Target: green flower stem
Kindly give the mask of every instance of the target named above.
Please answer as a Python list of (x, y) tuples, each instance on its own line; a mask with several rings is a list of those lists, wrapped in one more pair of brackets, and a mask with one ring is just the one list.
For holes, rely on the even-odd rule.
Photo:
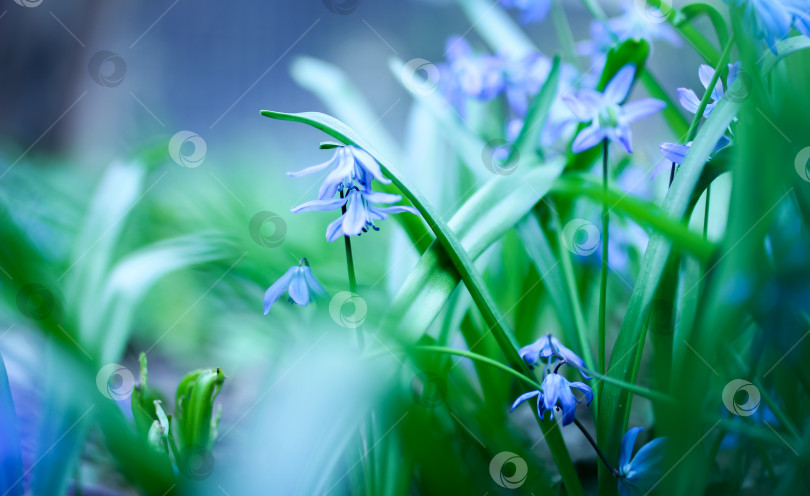
[(604, 375), (606, 368), (606, 312), (607, 280), (609, 240), (609, 210), (607, 197), (608, 193), (608, 158), (609, 141), (605, 138), (603, 145), (602, 177), (603, 181), (602, 224), (602, 257), (600, 275), (600, 286), (599, 317), (598, 330), (599, 334), (598, 343), (598, 370)]
[[(349, 283), (349, 289), (351, 293), (357, 294), (357, 287), (355, 270), (354, 268), (353, 255), (350, 236), (344, 236), (345, 253)], [(357, 327), (357, 339), (360, 349), (364, 349), (364, 341), (363, 332), (360, 327)], [(344, 204), (341, 209), (343, 215), (345, 215), (347, 210), (346, 204)], [(340, 198), (344, 198), (344, 193), (342, 189), (340, 192)]]
[(594, 449), (601, 460), (611, 473), (614, 477), (618, 477), (619, 473), (618, 470), (611, 465), (604, 454), (599, 448), (597, 444), (590, 434), (581, 423), (578, 419), (574, 418), (573, 422), (577, 426)]

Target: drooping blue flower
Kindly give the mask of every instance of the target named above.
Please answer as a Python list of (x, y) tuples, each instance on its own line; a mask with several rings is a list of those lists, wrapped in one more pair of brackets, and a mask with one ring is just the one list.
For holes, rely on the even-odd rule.
[[(583, 359), (561, 343), (558, 339), (550, 334), (547, 334), (533, 343), (523, 347), (519, 350), (519, 354), (529, 366), (533, 368), (540, 359), (546, 359), (553, 357), (561, 356), (567, 362), (572, 363), (580, 367), (584, 367), (584, 363)], [(583, 373), (580, 368), (580, 372), (588, 379), (592, 379)]]
[(662, 473), (662, 464), (666, 455), (666, 438), (657, 438), (642, 446), (633, 457), (632, 454), (637, 436), (643, 429), (639, 427), (633, 427), (623, 437), (621, 445), (618, 472), (618, 488), (621, 496), (637, 496), (646, 494), (653, 489), (661, 479)]
[(588, 404), (593, 400), (593, 394), (592, 389), (582, 382), (571, 382), (561, 375), (556, 373), (548, 373), (541, 384), (543, 391), (538, 390), (522, 394), (513, 404), (510, 411), (512, 411), (523, 402), (537, 395), (537, 411), (540, 418), (544, 420), (545, 411), (553, 411), (556, 405), (562, 411), (562, 422), (564, 427), (574, 421), (577, 406), (583, 400), (577, 400), (571, 389), (574, 388), (582, 391), (585, 395), (584, 401)]
[[(741, 68), (740, 62), (728, 65), (729, 72), (725, 89), (722, 81), (719, 80), (713, 89), (711, 96), (711, 100), (706, 107), (703, 116), (708, 117), (724, 95), (728, 88), (732, 88), (739, 75)], [(680, 101), (684, 108), (693, 114), (697, 113), (701, 100), (693, 90), (685, 88), (678, 88), (677, 92)], [(710, 66), (704, 64), (699, 67), (699, 77), (701, 82), (705, 89), (708, 89), (710, 83), (715, 74), (715, 70)]]
[[(665, 142), (660, 145), (660, 150), (667, 160), (676, 164), (681, 165), (685, 159), (688, 152), (694, 142), (689, 142), (686, 144), (680, 144)], [(723, 136), (718, 142), (713, 150), (712, 154), (727, 146), (730, 142), (729, 138)], [(711, 157), (707, 157), (708, 160)]]
[(299, 177), (330, 169), (330, 171), (319, 190), (318, 199), (332, 198), (339, 191), (344, 191), (356, 187), (367, 191), (371, 191), (371, 183), (374, 178), (384, 184), (390, 184), (391, 181), (384, 176), (378, 163), (369, 153), (358, 147), (351, 145), (337, 147), (331, 159), (321, 163), (296, 172), (288, 172), (287, 175), (291, 177)]
[(312, 301), (311, 292), (318, 296), (326, 296), (327, 294), (325, 290), (314, 276), (306, 258), (301, 258), (299, 264), (290, 268), (285, 274), (269, 287), (265, 293), (264, 300), (264, 315), (268, 314), (272, 306), (286, 291), (289, 295), (289, 302), (304, 306), (308, 304)]
[(757, 38), (763, 40), (773, 53), (777, 54), (777, 41), (786, 38), (793, 26), (803, 35), (810, 36), (810, 1), (806, 0), (726, 0), (726, 2), (742, 8), (744, 13), (743, 19), (747, 29)]
[(379, 230), (374, 221), (386, 220), (388, 214), (407, 212), (419, 215), (417, 210), (411, 206), (399, 205), (384, 207), (378, 207), (374, 204), (388, 204), (400, 201), (403, 197), (393, 194), (367, 191), (356, 187), (348, 191), (344, 198), (338, 198), (322, 199), (306, 202), (292, 209), (291, 213), (297, 213), (309, 211), (328, 211), (338, 209), (346, 205), (346, 212), (327, 227), (326, 234), (327, 241), (331, 242), (342, 236), (358, 236), (370, 229)]
[(540, 22), (546, 18), (550, 10), (552, 0), (499, 0), (504, 7), (518, 9), (522, 11), (521, 20), (522, 23), (527, 24), (534, 22)]
[(590, 126), (582, 130), (574, 141), (572, 149), (576, 154), (598, 145), (604, 139), (619, 142), (628, 153), (632, 153), (632, 134), (629, 124), (662, 110), (667, 104), (663, 101), (649, 98), (621, 105), (629, 94), (636, 72), (634, 65), (627, 65), (618, 72), (601, 93), (591, 89), (583, 89), (572, 95), (562, 97), (580, 122), (592, 122)]

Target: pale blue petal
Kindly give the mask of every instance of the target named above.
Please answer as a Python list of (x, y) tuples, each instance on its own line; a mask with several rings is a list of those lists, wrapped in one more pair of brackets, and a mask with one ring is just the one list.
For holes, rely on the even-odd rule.
[(510, 412), (514, 411), (520, 404), (533, 397), (540, 395), (542, 392), (535, 390), (521, 395), (517, 398), (510, 408)]
[(656, 438), (651, 441), (640, 448), (631, 461), (632, 471), (642, 473), (657, 469), (663, 462), (666, 454), (667, 438)]
[(288, 177), (299, 177), (315, 173), (327, 168), (332, 165), (336, 163), (337, 153), (335, 153), (330, 159), (322, 163), (308, 167), (299, 171), (291, 172), (287, 172)]
[(401, 213), (405, 212), (414, 214), (419, 215), (419, 211), (415, 208), (410, 206), (402, 205), (394, 205), (396, 206), (382, 207), (378, 208), (374, 208), (375, 211), (384, 214), (392, 214)]
[(327, 292), (315, 277), (311, 270), (311, 268), (307, 266), (300, 267), (301, 268), (308, 287), (314, 293), (319, 296), (326, 296)]
[(690, 147), (687, 145), (683, 145), (672, 143), (661, 143), (660, 149), (665, 158), (670, 161), (679, 165), (682, 164), (685, 159)]
[(696, 114), (698, 110), (700, 104), (700, 100), (697, 96), (693, 90), (685, 88), (678, 88), (677, 92), (678, 94), (679, 100), (684, 108), (690, 112)]
[(348, 204), (347, 210), (343, 217), (343, 221), (342, 228), (345, 235), (357, 235), (361, 234), (362, 230), (365, 226), (368, 216), (366, 208), (359, 193), (354, 192), (352, 195), (352, 200)]
[(341, 207), (347, 202), (346, 198), (336, 198), (334, 199), (322, 199), (309, 201), (295, 207), (290, 211), (293, 213), (298, 213), (310, 211), (327, 211), (336, 209)]
[(604, 130), (600, 127), (598, 123), (595, 123), (581, 131), (573, 143), (572, 150), (575, 153), (579, 153), (595, 146), (605, 139), (606, 135)]
[(296, 304), (304, 306), (308, 304), (310, 300), (309, 292), (304, 272), (302, 267), (294, 267), (295, 271), (292, 276), (289, 287), (289, 296)]
[(633, 154), (632, 141), (632, 131), (629, 126), (625, 125), (621, 125), (613, 130), (616, 140), (624, 147), (625, 151), (629, 154)]
[(608, 84), (604, 92), (605, 101), (609, 103), (619, 104), (625, 100), (628, 96), (634, 80), (636, 69), (631, 63), (622, 68), (613, 78)]
[(383, 204), (395, 203), (401, 200), (403, 198), (399, 195), (379, 192), (374, 192), (372, 193), (364, 194), (365, 199), (370, 202), (375, 203), (385, 203)]
[(342, 226), (343, 220), (343, 216), (336, 219), (328, 225), (326, 232), (326, 238), (328, 242), (332, 242), (344, 235)]
[(384, 176), (378, 163), (371, 154), (360, 148), (352, 146), (351, 148), (355, 159), (363, 168), (382, 184), (389, 184), (392, 182)]
[(626, 104), (623, 108), (622, 121), (627, 124), (649, 116), (663, 110), (666, 106), (666, 102), (656, 99), (648, 98)]
[(598, 109), (594, 108), (589, 102), (581, 98), (577, 95), (565, 95), (561, 98), (569, 107), (576, 118), (581, 122), (589, 122), (594, 119), (594, 118), (597, 113)]
[(273, 304), (280, 298), (282, 294), (288, 290), (293, 274), (297, 267), (292, 267), (280, 278), (267, 289), (264, 296), (264, 315), (268, 314)]

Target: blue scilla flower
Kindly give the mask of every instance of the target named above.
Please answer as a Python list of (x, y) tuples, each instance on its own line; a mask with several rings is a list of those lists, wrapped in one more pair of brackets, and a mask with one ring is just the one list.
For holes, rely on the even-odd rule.
[(634, 456), (632, 456), (633, 450), (637, 436), (643, 429), (639, 427), (633, 427), (622, 438), (621, 448), (618, 471), (618, 488), (621, 496), (636, 496), (649, 493), (661, 479), (662, 473), (662, 465), (666, 452), (666, 438), (657, 438), (642, 446)]
[(810, 1), (806, 0), (726, 0), (726, 2), (742, 8), (744, 13), (744, 21), (748, 30), (757, 38), (763, 40), (773, 53), (777, 53), (777, 41), (786, 38), (793, 26), (805, 36), (810, 36)]
[(314, 276), (306, 258), (301, 258), (299, 264), (290, 268), (285, 274), (269, 287), (265, 293), (264, 300), (264, 315), (268, 314), (273, 304), (280, 298), (283, 293), (288, 292), (289, 296), (288, 302), (305, 306), (312, 301), (311, 292), (318, 296), (325, 296), (328, 294)]
[(399, 202), (403, 198), (398, 195), (355, 188), (350, 190), (344, 198), (319, 199), (304, 203), (292, 209), (291, 213), (297, 213), (309, 211), (328, 211), (346, 207), (344, 214), (327, 226), (326, 237), (327, 241), (331, 242), (342, 236), (358, 236), (369, 229), (380, 230), (373, 222), (385, 220), (388, 214), (406, 212), (418, 214), (418, 210), (410, 206), (398, 205), (383, 207), (376, 206), (375, 204), (387, 204)]
[[(550, 334), (547, 334), (533, 343), (523, 347), (519, 350), (519, 354), (529, 366), (533, 368), (540, 359), (547, 359), (551, 357), (560, 357), (568, 363), (572, 363), (579, 367), (584, 367), (584, 363), (583, 359), (561, 343), (558, 339)], [(591, 379), (591, 378), (583, 373), (586, 378)]]
[[(694, 142), (689, 142), (686, 144), (680, 144), (665, 142), (660, 145), (660, 149), (662, 153), (670, 162), (681, 165), (685, 159), (688, 152)], [(730, 142), (729, 138), (723, 136), (718, 142), (713, 151), (714, 153), (727, 146)]]
[(525, 24), (543, 21), (547, 16), (551, 6), (551, 0), (500, 0), (500, 3), (505, 7), (518, 9), (522, 11), (521, 22)]
[(349, 190), (354, 187), (370, 191), (372, 179), (375, 179), (384, 184), (390, 184), (390, 180), (385, 178), (377, 161), (367, 151), (352, 145), (337, 147), (332, 158), (320, 164), (315, 165), (296, 172), (287, 172), (289, 177), (299, 177), (330, 169), (318, 193), (318, 199), (332, 198), (339, 191)]
[(580, 122), (592, 122), (590, 126), (582, 130), (576, 138), (572, 148), (574, 153), (579, 153), (597, 145), (605, 139), (619, 142), (628, 153), (632, 153), (632, 134), (629, 124), (662, 110), (667, 104), (663, 101), (649, 98), (621, 105), (630, 93), (636, 70), (633, 65), (627, 65), (618, 72), (601, 93), (591, 89), (583, 89), (572, 95), (562, 97)]
[(571, 388), (581, 390), (585, 395), (584, 401), (589, 405), (593, 398), (593, 393), (590, 387), (581, 382), (571, 382), (561, 375), (556, 373), (548, 373), (541, 384), (542, 391), (536, 390), (519, 396), (510, 409), (512, 411), (523, 402), (533, 397), (537, 397), (537, 408), (538, 414), (542, 420), (546, 411), (553, 411), (554, 407), (559, 407), (562, 413), (562, 423), (564, 427), (574, 421), (577, 404), (581, 404), (583, 400), (577, 400)]
[[(728, 65), (729, 72), (726, 85), (724, 89), (722, 81), (718, 81), (713, 90), (711, 96), (711, 100), (706, 107), (703, 116), (708, 117), (724, 95), (727, 89), (733, 88), (741, 69), (741, 64), (739, 63)], [(685, 88), (680, 88), (677, 90), (679, 99), (684, 108), (693, 114), (697, 113), (701, 100), (693, 90)], [(715, 69), (705, 64), (700, 66), (699, 71), (699, 78), (705, 89), (708, 89), (710, 83), (715, 74)]]

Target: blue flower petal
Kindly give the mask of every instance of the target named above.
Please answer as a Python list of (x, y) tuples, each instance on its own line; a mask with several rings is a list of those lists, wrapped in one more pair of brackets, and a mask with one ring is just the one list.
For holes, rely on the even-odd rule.
[(289, 297), (297, 304), (303, 306), (307, 305), (310, 301), (309, 291), (303, 269), (303, 267), (294, 267), (295, 271), (292, 275), (289, 287)]
[(314, 276), (310, 267), (306, 266), (302, 266), (301, 269), (303, 273), (306, 283), (310, 290), (319, 296), (326, 296), (328, 295), (326, 291), (316, 278)]
[(622, 437), (621, 447), (619, 461), (619, 470), (624, 471), (626, 466), (629, 464), (632, 456), (632, 453), (638, 434), (644, 429), (640, 427), (633, 427)]
[(291, 172), (287, 172), (288, 177), (299, 177), (315, 173), (327, 168), (330, 166), (335, 164), (338, 155), (336, 152), (330, 159), (322, 163), (308, 167), (299, 171)]
[(623, 106), (622, 120), (628, 124), (635, 121), (649, 116), (662, 110), (667, 106), (666, 102), (656, 99), (648, 98), (629, 103)]
[(510, 408), (510, 412), (514, 411), (520, 404), (533, 397), (540, 395), (542, 396), (542, 392), (535, 390), (521, 395), (517, 398)]
[(264, 298), (264, 315), (268, 314), (272, 306), (284, 292), (288, 291), (293, 274), (298, 267), (292, 267), (280, 278), (275, 282), (266, 290)]
[(344, 198), (336, 198), (332, 199), (322, 199), (309, 201), (295, 207), (290, 211), (293, 213), (298, 213), (310, 211), (327, 211), (341, 208), (348, 200)]
[(606, 136), (605, 130), (602, 129), (596, 121), (592, 125), (580, 131), (573, 144), (572, 149), (573, 153), (579, 153), (594, 147), (604, 140)]
[(700, 100), (697, 96), (693, 90), (685, 88), (678, 88), (677, 92), (678, 94), (679, 100), (683, 107), (691, 113), (696, 114), (700, 104)]
[(635, 77), (636, 67), (630, 64), (623, 67), (613, 78), (607, 85), (604, 92), (604, 97), (606, 102), (618, 105), (626, 99), (629, 94), (631, 88)]

